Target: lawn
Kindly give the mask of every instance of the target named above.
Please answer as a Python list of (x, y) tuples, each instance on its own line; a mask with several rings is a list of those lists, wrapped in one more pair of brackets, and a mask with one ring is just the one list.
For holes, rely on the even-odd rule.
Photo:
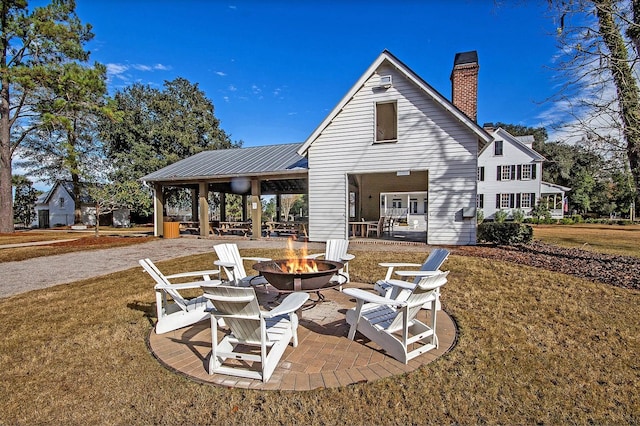
[(640, 257), (640, 225), (607, 225), (585, 224), (577, 224), (568, 226), (548, 225), (532, 225), (534, 232), (534, 238), (547, 243), (555, 244), (565, 247), (578, 248), (597, 251), (612, 254)]
[[(640, 292), (510, 263), (469, 257), (451, 256), (444, 267), (452, 272), (442, 292), (443, 307), (458, 322), (459, 342), (449, 354), (411, 373), (364, 384), (302, 392), (277, 392), (230, 389), (194, 383), (161, 367), (149, 353), (145, 341), (154, 321), (152, 281), (137, 268), (93, 279), (36, 291), (0, 300), (4, 331), (0, 347), (1, 382), (0, 423), (13, 424), (53, 423), (58, 424), (406, 424), (534, 424), (640, 424), (640, 361), (637, 356), (640, 350)], [(355, 259), (350, 264), (353, 281), (373, 282), (381, 273), (377, 261), (423, 261), (424, 254), (358, 251), (354, 246)], [(189, 269), (210, 268), (212, 255), (200, 255), (158, 263), (168, 273)], [(282, 251), (250, 250), (242, 254), (278, 258)]]

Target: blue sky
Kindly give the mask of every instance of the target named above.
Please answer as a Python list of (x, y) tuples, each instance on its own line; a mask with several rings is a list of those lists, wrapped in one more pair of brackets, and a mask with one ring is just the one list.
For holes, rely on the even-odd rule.
[(450, 99), (450, 73), (455, 52), (477, 50), (480, 64), (478, 122), (504, 122), (532, 126), (545, 125), (554, 105), (542, 102), (553, 92), (552, 73), (548, 69), (555, 55), (554, 24), (545, 2), (482, 0), (421, 1), (397, 0), (257, 1), (77, 0), (77, 12), (81, 20), (93, 26), (95, 38), (88, 46), (92, 60), (107, 65), (109, 72), (109, 90), (113, 92), (135, 82), (161, 87), (163, 81), (183, 77), (198, 85), (213, 102), (222, 127), (235, 140), (243, 140), (246, 146), (304, 141), (383, 50), (387, 49), (446, 97)]

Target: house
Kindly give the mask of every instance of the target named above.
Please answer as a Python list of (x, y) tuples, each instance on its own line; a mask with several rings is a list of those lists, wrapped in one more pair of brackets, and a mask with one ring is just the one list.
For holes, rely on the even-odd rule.
[(526, 216), (531, 216), (532, 208), (539, 202), (545, 203), (548, 207), (553, 218), (563, 218), (564, 194), (571, 189), (542, 181), (542, 169), (545, 158), (533, 149), (533, 136), (525, 136), (515, 137), (502, 128), (494, 129), (491, 124), (485, 124), (485, 129), (493, 136), (493, 140), (482, 148), (479, 154), (477, 176), (478, 183), (476, 207), (482, 211), (485, 219), (495, 219), (495, 213), (501, 210), (511, 217), (514, 211), (519, 210)]
[[(73, 183), (68, 181), (59, 181), (54, 184), (50, 191), (40, 195), (36, 201), (35, 209), (36, 217), (31, 226), (35, 228), (46, 228), (62, 226), (74, 225), (75, 217), (75, 203), (73, 193)], [(129, 213), (129, 209), (119, 209), (109, 214), (105, 215), (101, 215), (100, 224), (109, 226), (126, 227), (130, 226)], [(96, 225), (96, 211), (95, 206), (88, 194), (83, 194), (81, 203), (82, 221), (83, 225)]]
[[(325, 241), (331, 238), (348, 238), (349, 222), (401, 213), (424, 224), (424, 242), (431, 244), (476, 244), (476, 200), (478, 152), (493, 139), (481, 126), (476, 125), (478, 60), (476, 51), (456, 54), (451, 74), (452, 102), (446, 98), (387, 50), (381, 53), (306, 140), (301, 144), (220, 150), (200, 153), (145, 176), (142, 180), (154, 185), (155, 235), (162, 235), (163, 208), (162, 187), (169, 186), (192, 188), (198, 200), (197, 216), (208, 217), (207, 195), (209, 191), (240, 194), (248, 199), (253, 235), (261, 235), (260, 195), (284, 193), (292, 189), (307, 192), (309, 213), (308, 236), (310, 241)], [(209, 235), (209, 221), (201, 221), (200, 235)]]

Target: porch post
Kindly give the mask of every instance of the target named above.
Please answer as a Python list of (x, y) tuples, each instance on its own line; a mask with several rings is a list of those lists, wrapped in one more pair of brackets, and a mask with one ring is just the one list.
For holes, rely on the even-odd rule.
[(209, 215), (208, 192), (208, 184), (205, 182), (199, 182), (199, 215), (200, 235), (204, 237), (209, 236)]
[(276, 195), (276, 222), (281, 222), (281, 195), (282, 194), (278, 193)]
[(191, 194), (191, 221), (193, 222), (198, 221), (198, 188), (193, 188), (190, 190)]
[(153, 187), (154, 219), (154, 235), (161, 237), (163, 236), (163, 225), (164, 219), (163, 204), (162, 185), (157, 183)]
[(247, 207), (247, 195), (243, 194), (241, 197), (241, 203), (242, 209), (241, 207), (242, 217), (242, 221), (245, 222), (248, 220)]
[(262, 232), (261, 217), (262, 209), (260, 197), (260, 182), (258, 178), (253, 178), (251, 181), (251, 209), (252, 231), (252, 235), (251, 239), (259, 239), (262, 237), (261, 230)]
[(226, 194), (227, 193), (224, 192), (220, 193), (220, 221), (227, 221), (226, 214)]

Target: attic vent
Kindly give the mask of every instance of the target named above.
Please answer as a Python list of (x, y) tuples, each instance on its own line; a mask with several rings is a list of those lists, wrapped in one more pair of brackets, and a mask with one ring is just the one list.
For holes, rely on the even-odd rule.
[(380, 75), (379, 86), (379, 87), (383, 87), (386, 89), (390, 88), (392, 85), (392, 76), (390, 75), (382, 75), (381, 77)]

